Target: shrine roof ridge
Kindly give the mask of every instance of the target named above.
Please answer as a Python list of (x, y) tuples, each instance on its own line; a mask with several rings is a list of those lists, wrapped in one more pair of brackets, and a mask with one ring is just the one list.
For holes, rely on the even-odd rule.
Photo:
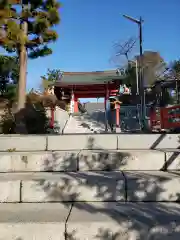
[(117, 70), (107, 70), (103, 71), (96, 71), (80, 72), (62, 72), (63, 75), (68, 76), (75, 76), (79, 75), (83, 76), (81, 75), (87, 75), (85, 76), (90, 75), (104, 75), (102, 76), (107, 75), (112, 75), (117, 76), (118, 74)]
[(46, 80), (43, 81), (43, 85), (46, 86), (52, 86), (61, 87), (69, 86), (95, 85), (104, 85), (104, 84), (116, 82), (123, 79), (123, 76), (116, 70), (105, 70), (107, 71), (103, 71), (83, 72), (61, 72), (61, 75), (58, 81), (54, 82), (49, 82)]
[(110, 71), (105, 71), (87, 72), (62, 72), (62, 75), (60, 79), (55, 84), (55, 86), (60, 84), (65, 85), (65, 84), (70, 85), (76, 85), (87, 84), (85, 85), (92, 84), (104, 84), (113, 80), (122, 79), (122, 76), (120, 76), (118, 71), (116, 70), (108, 70)]

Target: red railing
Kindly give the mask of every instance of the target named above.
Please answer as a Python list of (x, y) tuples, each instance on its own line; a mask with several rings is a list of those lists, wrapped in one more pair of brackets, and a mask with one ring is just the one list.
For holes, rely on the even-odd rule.
[(166, 108), (162, 108), (161, 110), (162, 120), (162, 126), (164, 129), (168, 129), (180, 127), (180, 105), (176, 105), (176, 106)]
[(159, 126), (160, 129), (171, 129), (180, 127), (180, 105), (175, 105), (177, 106), (163, 108), (159, 108), (159, 111), (153, 110), (152, 112), (151, 110), (150, 119), (151, 128), (152, 130), (156, 127)]
[(151, 130), (155, 129), (156, 128), (160, 129), (162, 128), (161, 124), (162, 126), (162, 119), (161, 121), (162, 117), (162, 113), (160, 108), (157, 108), (150, 111), (150, 122)]

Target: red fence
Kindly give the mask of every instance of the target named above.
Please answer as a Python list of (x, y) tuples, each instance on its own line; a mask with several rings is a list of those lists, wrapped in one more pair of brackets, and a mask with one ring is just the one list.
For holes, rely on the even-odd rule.
[(176, 105), (176, 106), (166, 108), (162, 108), (161, 110), (162, 122), (162, 127), (165, 129), (175, 128), (180, 127), (180, 105)]
[(159, 125), (161, 129), (167, 129), (180, 128), (180, 105), (175, 105), (177, 106), (163, 108), (159, 108), (159, 111), (152, 111), (150, 115), (151, 128), (152, 130), (155, 126)]

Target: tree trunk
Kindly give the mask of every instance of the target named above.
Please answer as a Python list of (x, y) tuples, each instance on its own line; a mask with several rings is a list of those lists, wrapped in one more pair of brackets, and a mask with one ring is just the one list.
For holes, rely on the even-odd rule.
[[(19, 54), (20, 62), (20, 70), (18, 86), (18, 98), (17, 111), (19, 111), (25, 107), (26, 97), (26, 82), (27, 64), (27, 52), (26, 47), (23, 43), (20, 48), (20, 56)], [(27, 34), (27, 23), (25, 22), (22, 23), (22, 28), (24, 32), (24, 36), (28, 35)]]
[[(22, 39), (23, 43), (21, 45), (19, 54), (20, 66), (20, 70), (18, 86), (18, 99), (16, 112), (15, 117), (15, 121), (16, 125), (15, 128), (15, 132), (21, 134), (28, 134), (25, 121), (25, 113), (26, 95), (26, 81), (27, 63), (27, 52), (25, 43), (26, 39)], [(27, 22), (24, 21), (21, 26), (24, 34), (23, 33), (23, 38), (26, 38), (27, 34)]]

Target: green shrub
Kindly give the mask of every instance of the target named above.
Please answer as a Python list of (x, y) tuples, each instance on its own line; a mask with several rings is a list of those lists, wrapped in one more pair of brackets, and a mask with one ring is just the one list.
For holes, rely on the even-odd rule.
[(48, 124), (49, 121), (46, 115), (46, 112), (42, 104), (38, 102), (34, 103), (29, 102), (25, 105), (27, 106), (19, 112), (15, 114), (12, 113), (12, 108), (8, 107), (5, 108), (4, 113), (1, 119), (1, 132), (4, 134), (8, 134), (23, 133), (25, 132), (21, 132), (17, 126), (21, 121), (21, 125), (22, 123), (26, 129), (26, 133), (29, 134), (47, 134)]
[(38, 102), (33, 104), (31, 103), (26, 104), (26, 108), (24, 112), (24, 120), (27, 130), (28, 134), (46, 134), (47, 132), (49, 120), (48, 120), (45, 109), (42, 104)]
[(4, 111), (4, 114), (2, 115), (1, 122), (1, 133), (7, 134), (11, 134), (15, 133), (15, 122), (14, 115), (12, 113), (10, 108), (6, 107)]

